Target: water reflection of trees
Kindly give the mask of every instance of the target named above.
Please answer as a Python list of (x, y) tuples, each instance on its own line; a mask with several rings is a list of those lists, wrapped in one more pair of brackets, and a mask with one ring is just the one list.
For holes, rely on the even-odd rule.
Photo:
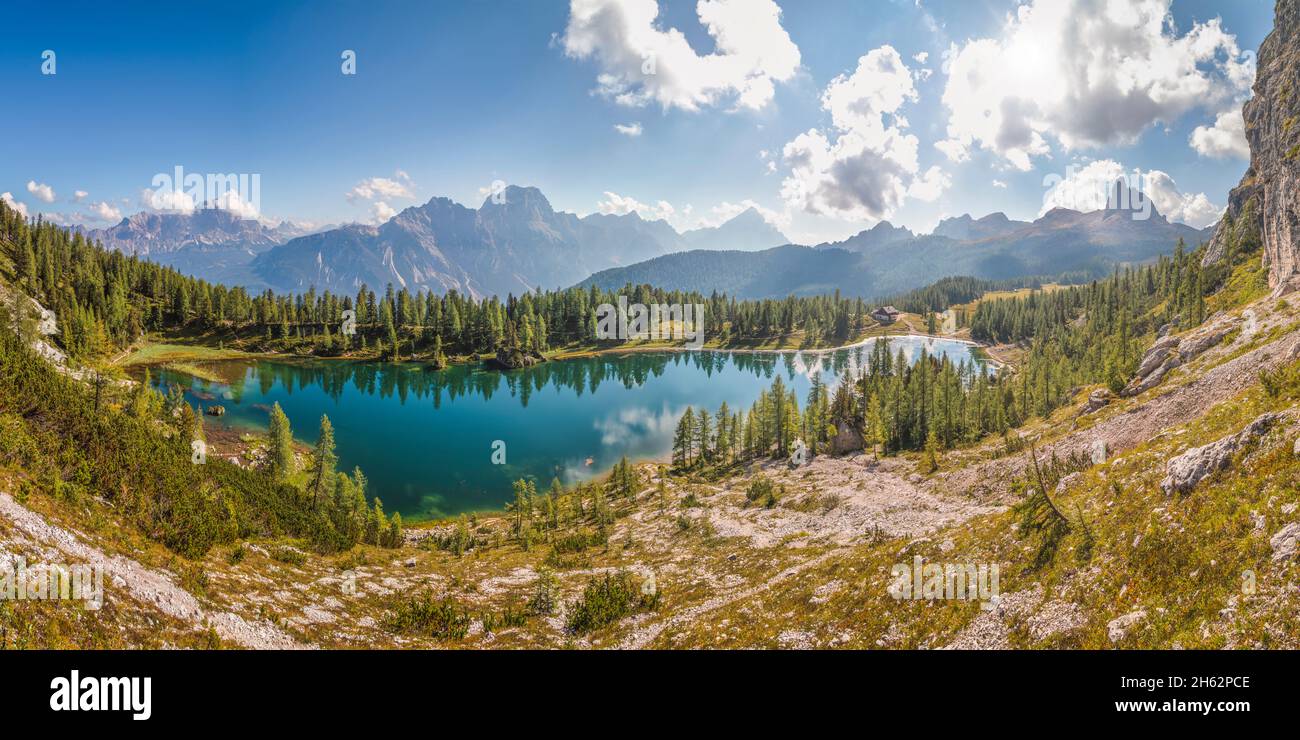
[[(332, 361), (300, 363), (260, 362), (253, 365), (252, 379), (264, 397), (277, 383), (288, 393), (316, 386), (335, 401), (339, 400), (350, 383), (359, 393), (387, 398), (396, 395), (402, 402), (430, 400), (436, 408), (445, 401), (473, 395), (489, 400), (503, 391), (526, 407), (534, 394), (549, 388), (568, 390), (579, 396), (597, 391), (603, 383), (617, 383), (630, 390), (643, 385), (653, 377), (661, 377), (670, 365), (693, 367), (711, 379), (731, 366), (769, 381), (782, 368), (787, 376), (833, 373), (837, 377), (848, 371), (857, 371), (870, 347), (819, 353), (760, 353), (705, 351), (665, 353), (630, 352), (623, 355), (604, 355), (543, 363), (533, 367), (503, 373), (480, 365), (462, 365), (435, 372), (420, 365)], [(233, 373), (230, 387), (236, 399), (243, 395), (244, 375)], [(186, 386), (194, 382), (187, 377), (180, 376)], [(169, 382), (176, 382), (171, 373), (166, 374)]]
[(336, 401), (350, 383), (361, 394), (388, 397), (395, 395), (403, 402), (429, 400), (438, 408), (444, 402), (472, 395), (488, 400), (503, 391), (526, 407), (532, 395), (548, 388), (571, 391), (578, 396), (596, 392), (603, 383), (616, 383), (630, 390), (643, 385), (653, 378), (662, 376), (669, 366), (687, 364), (701, 370), (708, 378), (723, 371), (730, 365), (765, 378), (771, 378), (779, 360), (778, 355), (735, 354), (723, 352), (636, 353), (597, 356), (545, 363), (525, 369), (503, 372), (476, 365), (460, 365), (439, 372), (410, 364), (320, 362), (300, 364), (261, 362), (254, 366), (255, 381), (264, 396), (278, 383), (288, 393), (314, 386)]

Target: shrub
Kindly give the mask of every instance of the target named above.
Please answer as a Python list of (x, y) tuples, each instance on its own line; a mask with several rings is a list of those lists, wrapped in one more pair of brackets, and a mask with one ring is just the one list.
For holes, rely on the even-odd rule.
[(282, 546), (272, 550), (271, 555), (274, 560), (292, 565), (299, 566), (305, 563), (306, 559), (306, 554), (294, 548), (286, 546)]
[(773, 508), (778, 500), (778, 494), (776, 486), (765, 476), (759, 475), (752, 480), (746, 490), (746, 498), (748, 502), (760, 504), (768, 508)]
[(602, 578), (593, 579), (587, 586), (578, 600), (570, 603), (567, 610), (566, 629), (573, 634), (583, 634), (615, 622), (634, 613), (652, 610), (657, 607), (659, 598), (658, 592), (649, 595), (641, 593), (633, 576), (625, 571), (607, 574)]
[(548, 616), (554, 613), (558, 595), (558, 583), (553, 573), (548, 570), (543, 569), (534, 583), (533, 592), (526, 604), (525, 610), (529, 615), (538, 616)]
[(607, 543), (608, 535), (605, 529), (601, 528), (592, 532), (578, 530), (558, 538), (553, 543), (553, 551), (558, 554), (581, 553), (592, 547), (602, 546)]
[(428, 591), (395, 601), (390, 610), (380, 619), (380, 626), (387, 631), (396, 633), (407, 632), (423, 634), (439, 639), (462, 639), (467, 634), (471, 619), (469, 613), (453, 601), (446, 599), (436, 602)]

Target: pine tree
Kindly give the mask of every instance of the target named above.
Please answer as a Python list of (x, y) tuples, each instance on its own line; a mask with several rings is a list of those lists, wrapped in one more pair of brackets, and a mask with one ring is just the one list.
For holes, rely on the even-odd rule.
[(387, 537), (386, 546), (390, 548), (397, 548), (401, 547), (404, 538), (402, 520), (400, 512), (393, 514), (387, 533)]
[(273, 406), (270, 413), (268, 434), (269, 438), (269, 447), (268, 451), (270, 471), (275, 480), (285, 481), (293, 474), (294, 464), (293, 440), (289, 421), (277, 401)]
[(932, 473), (938, 470), (939, 466), (938, 456), (939, 442), (935, 431), (932, 427), (927, 435), (924, 453), (923, 466), (924, 473)]
[(680, 419), (673, 440), (672, 454), (674, 466), (679, 469), (684, 469), (690, 466), (692, 461), (692, 451), (694, 425), (692, 408), (688, 407)]
[(310, 480), (307, 491), (317, 506), (332, 499), (337, 461), (334, 436), (332, 425), (326, 415), (322, 415), (318, 439), (314, 453)]

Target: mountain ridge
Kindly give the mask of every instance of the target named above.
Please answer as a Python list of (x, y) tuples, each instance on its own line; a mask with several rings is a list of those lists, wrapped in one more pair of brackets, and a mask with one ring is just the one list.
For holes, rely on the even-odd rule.
[[(927, 285), (940, 278), (963, 275), (991, 279), (1083, 272), (1100, 275), (1118, 264), (1139, 263), (1172, 251), (1180, 238), (1193, 247), (1210, 236), (1210, 232), (1170, 222), (1152, 208), (1149, 218), (1134, 220), (1132, 211), (1116, 208), (1085, 213), (1057, 207), (1033, 222), (1017, 222), (996, 213), (978, 220), (966, 218), (940, 222), (946, 233), (961, 233), (982, 238), (961, 241), (939, 233), (918, 235), (884, 221), (843, 241), (781, 250), (766, 250), (756, 253), (720, 252), (705, 254), (700, 251), (674, 254), (636, 265), (597, 272), (579, 285), (616, 289), (630, 283), (646, 283), (669, 289), (725, 292), (738, 298), (773, 298), (837, 290), (846, 295), (877, 299)], [(758, 275), (754, 264), (741, 263), (755, 260), (775, 275)]]

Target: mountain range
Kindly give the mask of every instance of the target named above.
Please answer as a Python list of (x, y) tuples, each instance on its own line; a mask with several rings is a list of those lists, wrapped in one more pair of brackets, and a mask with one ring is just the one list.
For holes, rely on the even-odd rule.
[(1115, 208), (1086, 213), (1057, 207), (1033, 222), (1015, 221), (998, 212), (976, 220), (968, 215), (943, 220), (932, 234), (920, 235), (884, 221), (845, 240), (808, 247), (789, 245), (754, 253), (693, 251), (659, 257), (643, 263), (596, 273), (581, 283), (614, 290), (629, 283), (708, 293), (717, 290), (741, 299), (823, 294), (838, 290), (844, 295), (877, 298), (904, 292), (949, 276), (970, 276), (992, 279), (1084, 273), (1100, 274), (1119, 264), (1140, 263), (1171, 252), (1181, 238), (1190, 248), (1209, 238), (1211, 232), (1168, 221), (1152, 208), (1144, 220), (1137, 211)]
[(352, 224), (312, 231), (287, 222), (273, 228), (257, 220), (242, 220), (232, 212), (205, 208), (189, 213), (139, 213), (109, 228), (84, 232), (90, 239), (206, 279), (249, 288), (301, 292), (311, 288), (351, 293), (364, 283), (374, 289), (389, 283), (412, 290), (455, 291), (474, 296), (517, 294), (533, 289), (567, 287), (598, 271), (693, 248), (714, 249), (765, 248), (787, 243), (788, 239), (751, 207), (721, 225), (679, 232), (664, 220), (646, 220), (636, 213), (578, 215), (554, 210), (538, 188), (509, 186), (497, 197), (489, 196), (477, 210), (440, 197), (406, 209), (381, 225)]
[(314, 230), (288, 222), (273, 226), (219, 209), (202, 209), (187, 213), (138, 213), (107, 229), (85, 231), (87, 238), (206, 279), (253, 290), (354, 292), (363, 283), (376, 290), (386, 285), (443, 293), (453, 290), (476, 297), (591, 284), (613, 289), (631, 282), (709, 293), (716, 290), (747, 299), (834, 292), (871, 298), (903, 292), (946, 276), (965, 275), (994, 279), (1079, 272), (1100, 273), (1117, 264), (1141, 262), (1170, 251), (1180, 238), (1194, 247), (1210, 233), (1168, 221), (1153, 209), (1145, 220), (1122, 208), (1083, 213), (1058, 207), (1032, 222), (1014, 220), (1001, 213), (943, 219), (931, 234), (917, 234), (884, 221), (845, 240), (808, 247), (793, 244), (755, 209), (749, 208), (719, 226), (679, 232), (664, 220), (646, 220), (636, 213), (579, 215), (555, 210), (538, 188), (511, 186), (474, 210), (442, 196), (406, 209), (380, 225), (351, 224)]

